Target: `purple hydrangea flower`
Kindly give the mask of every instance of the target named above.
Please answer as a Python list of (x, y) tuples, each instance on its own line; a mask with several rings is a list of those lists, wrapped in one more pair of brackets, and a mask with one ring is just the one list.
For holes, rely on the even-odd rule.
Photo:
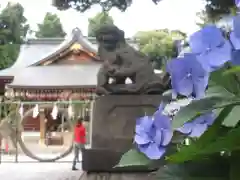
[(233, 50), (232, 55), (232, 60), (231, 61), (233, 65), (240, 65), (240, 50)]
[(233, 17), (233, 30), (230, 34), (230, 40), (232, 44), (233, 48), (232, 54), (232, 58), (231, 60), (232, 64), (236, 65), (240, 65), (240, 15)]
[(240, 0), (235, 0), (235, 3), (238, 8), (240, 8)]
[(240, 29), (240, 15), (236, 15), (238, 16), (234, 16), (233, 19), (233, 30), (230, 34), (230, 40), (235, 50), (239, 50), (240, 48), (240, 31), (239, 33)]
[(197, 58), (204, 68), (209, 72), (211, 72), (221, 67), (228, 61), (232, 58), (231, 57), (232, 48), (228, 40), (225, 39), (220, 29), (213, 25), (209, 25), (207, 26), (190, 36), (189, 43), (191, 49), (193, 53), (197, 54)]
[(172, 138), (173, 134), (173, 132), (171, 128), (171, 121), (169, 117), (165, 115), (162, 114), (163, 108), (164, 107), (160, 105), (160, 107), (158, 111), (151, 117), (148, 116), (142, 117), (137, 120), (136, 129), (136, 133), (134, 139), (140, 151), (146, 155), (149, 159), (159, 159), (163, 156), (166, 151), (166, 147), (170, 142)]
[(239, 33), (240, 27), (240, 15), (237, 15), (233, 17), (233, 31), (232, 32), (234, 33), (232, 33), (235, 37), (239, 39), (240, 37), (240, 31)]
[(190, 122), (185, 123), (182, 127), (175, 129), (178, 131), (189, 136), (190, 137), (199, 137), (206, 131), (208, 127), (212, 125), (215, 119), (215, 114), (213, 113), (207, 113), (207, 114), (197, 117), (196, 119)]
[(204, 96), (206, 87), (207, 87), (209, 76), (209, 74), (196, 59), (196, 55), (188, 53), (190, 54), (185, 54), (185, 56), (184, 57), (180, 57), (172, 60), (167, 64), (167, 70), (169, 73), (171, 77), (171, 81), (173, 90), (175, 93), (183, 95), (189, 97), (189, 96), (193, 96), (197, 98), (200, 98)]

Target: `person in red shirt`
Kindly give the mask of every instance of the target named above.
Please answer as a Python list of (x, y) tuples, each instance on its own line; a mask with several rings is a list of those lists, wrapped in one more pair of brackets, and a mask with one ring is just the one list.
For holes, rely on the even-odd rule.
[(84, 147), (85, 149), (86, 137), (86, 130), (83, 124), (83, 120), (82, 118), (78, 118), (77, 121), (76, 125), (74, 129), (74, 157), (72, 166), (72, 170), (79, 170), (76, 167), (77, 162), (79, 158), (79, 151), (83, 149)]

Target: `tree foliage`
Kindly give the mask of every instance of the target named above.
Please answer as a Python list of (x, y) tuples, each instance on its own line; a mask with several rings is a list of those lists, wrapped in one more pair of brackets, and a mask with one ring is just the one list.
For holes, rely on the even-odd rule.
[[(102, 5), (103, 9), (108, 10), (114, 7), (118, 8), (119, 10), (124, 11), (132, 4), (132, 0), (53, 0), (53, 5), (57, 7), (57, 8), (61, 10), (65, 10), (69, 8), (73, 8), (79, 11), (83, 12), (90, 8), (94, 5), (97, 4)], [(234, 0), (202, 0), (206, 2), (205, 10), (207, 14), (210, 19), (216, 19), (220, 16), (225, 14), (229, 14), (235, 8), (234, 5)], [(153, 2), (156, 4), (163, 0), (147, 0)]]
[[(65, 10), (69, 8), (73, 8), (79, 11), (83, 12), (90, 8), (94, 5), (101, 5), (104, 10), (109, 10), (114, 7), (118, 8), (119, 10), (124, 11), (132, 4), (132, 0), (53, 0), (53, 5), (57, 7), (60, 10)], [(157, 4), (157, 3), (161, 1), (162, 0), (149, 0), (151, 1)]]
[(219, 18), (219, 17), (223, 15), (230, 14), (231, 12), (236, 11), (235, 2), (235, 0), (205, 0), (207, 3), (205, 7), (206, 12), (209, 18), (215, 20)]
[(93, 18), (89, 18), (88, 31), (88, 36), (91, 37), (95, 37), (95, 34), (98, 29), (104, 24), (114, 24), (113, 18), (106, 12), (103, 12), (96, 14)]
[(2, 11), (0, 15), (0, 65), (0, 69), (3, 69), (13, 64), (17, 58), (19, 52), (20, 46), (24, 37), (25, 37), (29, 28), (29, 24), (26, 24), (27, 19), (24, 16), (24, 8), (18, 3), (8, 3), (7, 5)]
[(54, 14), (47, 12), (42, 23), (43, 24), (38, 24), (38, 31), (36, 33), (36, 37), (41, 38), (46, 38), (61, 37), (65, 37), (66, 33), (64, 31), (59, 17), (55, 14)]
[(177, 49), (175, 45), (175, 41), (178, 40), (183, 40), (186, 36), (187, 35), (182, 32), (178, 31), (170, 31), (166, 29), (161, 29), (163, 30), (142, 31), (138, 32), (135, 36), (139, 44), (139, 48), (141, 52), (148, 55), (151, 59), (152, 61), (156, 63), (156, 68), (160, 68), (165, 62), (167, 60), (177, 56)]
[(205, 10), (202, 11), (197, 13), (198, 18), (199, 16), (199, 21), (196, 22), (196, 23), (199, 27), (203, 27), (208, 24), (211, 23), (215, 23), (216, 21), (216, 19), (213, 19), (209, 18), (209, 17)]

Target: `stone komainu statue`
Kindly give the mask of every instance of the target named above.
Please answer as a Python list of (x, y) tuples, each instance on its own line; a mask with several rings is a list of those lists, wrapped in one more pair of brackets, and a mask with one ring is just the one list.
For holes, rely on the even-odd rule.
[[(168, 87), (169, 83), (169, 77), (164, 75), (164, 77), (162, 78), (154, 73), (153, 67), (148, 57), (136, 50), (125, 42), (124, 32), (113, 25), (104, 25), (97, 31), (96, 36), (97, 41), (99, 45), (98, 53), (100, 58), (103, 62), (103, 64), (98, 73), (97, 78), (97, 95), (114, 94), (160, 94), (165, 91)], [(125, 80), (128, 78), (132, 80), (132, 84), (125, 84)], [(109, 83), (110, 77), (113, 81), (113, 83)]]

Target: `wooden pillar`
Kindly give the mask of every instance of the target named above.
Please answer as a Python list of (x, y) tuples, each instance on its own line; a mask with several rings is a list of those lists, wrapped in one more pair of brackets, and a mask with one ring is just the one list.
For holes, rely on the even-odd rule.
[(63, 113), (61, 113), (61, 132), (64, 132), (64, 117), (65, 117)]
[(40, 109), (39, 111), (40, 125), (40, 144), (44, 145), (45, 143), (46, 130), (45, 115), (44, 109)]

